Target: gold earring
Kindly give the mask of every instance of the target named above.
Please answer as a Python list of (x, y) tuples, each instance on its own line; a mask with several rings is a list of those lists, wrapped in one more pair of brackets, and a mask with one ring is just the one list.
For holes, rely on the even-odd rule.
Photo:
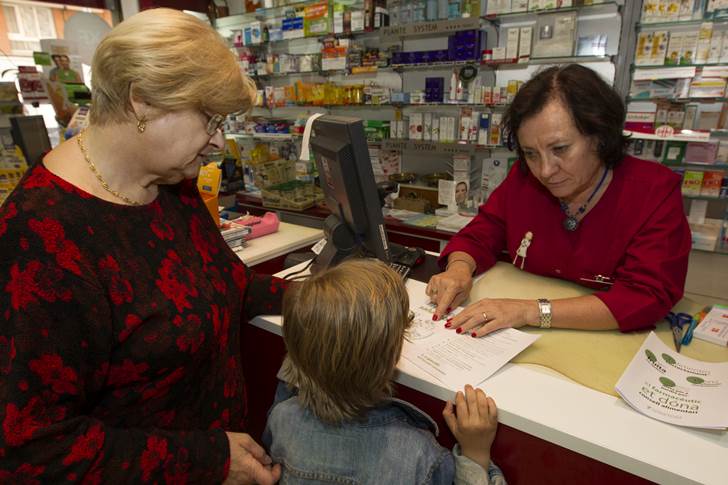
[(145, 117), (144, 116), (140, 119), (138, 119), (137, 128), (138, 131), (141, 135), (146, 129), (146, 125), (147, 121)]

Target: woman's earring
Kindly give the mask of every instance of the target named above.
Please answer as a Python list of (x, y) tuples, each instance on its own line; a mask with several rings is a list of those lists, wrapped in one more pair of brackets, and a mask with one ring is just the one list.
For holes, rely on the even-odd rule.
[(146, 125), (147, 121), (145, 117), (144, 116), (140, 119), (138, 119), (137, 128), (138, 131), (141, 135), (146, 129)]

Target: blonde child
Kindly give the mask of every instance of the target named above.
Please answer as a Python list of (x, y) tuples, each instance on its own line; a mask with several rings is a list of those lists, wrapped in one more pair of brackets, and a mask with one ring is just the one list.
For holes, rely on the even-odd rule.
[(448, 402), (442, 414), (459, 443), (451, 453), (436, 442), (437, 426), (429, 416), (409, 403), (392, 397), (393, 380), (406, 332), (412, 320), (408, 295), (401, 277), (380, 262), (373, 260), (349, 260), (290, 288), (283, 299), (283, 331), (288, 353), (280, 375), (288, 384), (280, 383), (263, 438), (273, 460), (282, 465), (282, 482), (293, 484), (331, 483), (354, 484), (506, 484), (502, 474), (490, 459), (490, 449), (496, 433), (497, 411), (494, 401), (481, 390), (468, 386), (456, 395), (455, 404)]

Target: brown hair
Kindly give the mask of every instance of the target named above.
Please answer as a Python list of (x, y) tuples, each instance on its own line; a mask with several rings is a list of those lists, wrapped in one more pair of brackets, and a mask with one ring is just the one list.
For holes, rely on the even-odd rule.
[(250, 109), (255, 99), (256, 92), (254, 83), (242, 73), (234, 56), (221, 36), (212, 28), (193, 16), (173, 9), (159, 8), (141, 12), (120, 23), (101, 41), (95, 52), (92, 63), (92, 103), (90, 118), (92, 124), (102, 125), (112, 122), (124, 122), (130, 120), (132, 87), (135, 96), (152, 106), (167, 112), (188, 109), (195, 109), (214, 114), (227, 114)]
[(409, 325), (409, 298), (402, 278), (384, 264), (375, 260), (356, 259), (344, 262), (288, 289), (283, 299), (283, 333), (288, 352), (283, 367), (283, 377), (290, 384), (298, 387), (300, 402), (324, 422), (335, 423), (358, 417), (392, 394), (391, 382), (401, 353), (405, 332)]
[(570, 113), (575, 125), (581, 134), (594, 137), (597, 142), (597, 151), (599, 159), (609, 167), (614, 167), (625, 155), (625, 146), (628, 140), (623, 134), (623, 126), (626, 114), (624, 104), (619, 94), (594, 71), (578, 64), (550, 67), (539, 72), (523, 85), (506, 111), (503, 120), (503, 137), (509, 150), (516, 150), (524, 168), (525, 158), (518, 141), (517, 134), (522, 123), (527, 119), (539, 113), (551, 100), (559, 99)]

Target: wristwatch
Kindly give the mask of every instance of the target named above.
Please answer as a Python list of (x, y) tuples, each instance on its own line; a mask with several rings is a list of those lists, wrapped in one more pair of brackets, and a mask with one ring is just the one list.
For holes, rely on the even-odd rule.
[(552, 320), (552, 309), (551, 302), (547, 299), (539, 299), (537, 300), (539, 307), (539, 320), (540, 328), (550, 328)]

